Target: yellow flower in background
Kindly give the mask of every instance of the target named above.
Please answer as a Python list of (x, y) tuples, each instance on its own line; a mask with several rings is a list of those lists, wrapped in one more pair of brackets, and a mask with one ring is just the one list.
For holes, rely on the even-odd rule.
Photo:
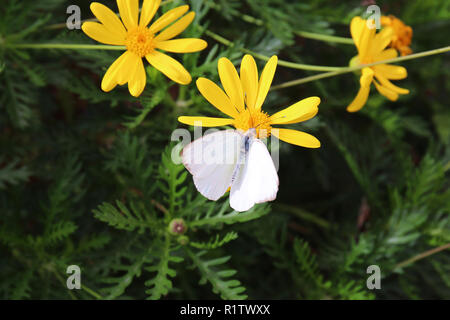
[(390, 44), (391, 47), (396, 49), (400, 52), (401, 56), (408, 55), (412, 53), (410, 46), (412, 39), (413, 31), (411, 27), (406, 25), (399, 19), (392, 15), (387, 16), (381, 16), (380, 22), (383, 27), (390, 27), (393, 29), (393, 33), (392, 40)]
[(272, 134), (282, 140), (292, 144), (310, 148), (320, 148), (320, 141), (312, 135), (295, 130), (272, 128), (273, 125), (298, 123), (311, 119), (317, 114), (320, 97), (311, 97), (304, 99), (281, 111), (271, 116), (261, 110), (262, 106), (270, 88), (275, 72), (278, 60), (276, 56), (272, 56), (265, 66), (259, 79), (256, 63), (252, 56), (245, 55), (241, 63), (240, 76), (231, 61), (226, 58), (221, 58), (218, 63), (218, 70), (220, 79), (225, 92), (213, 82), (205, 78), (199, 78), (196, 83), (201, 94), (216, 108), (228, 116), (228, 118), (222, 118), (187, 116), (178, 117), (179, 122), (190, 125), (200, 125), (206, 127), (212, 127), (228, 125), (232, 125), (236, 128), (245, 132), (255, 127), (258, 138), (265, 138)]
[[(381, 32), (377, 33), (375, 28), (369, 29), (365, 20), (359, 17), (352, 18), (350, 27), (352, 36), (358, 51), (358, 55), (353, 58), (350, 64), (351, 66), (364, 64), (368, 64), (397, 57), (397, 51), (392, 48), (386, 49), (392, 39), (393, 29), (389, 27), (384, 28)], [(366, 67), (361, 70), (362, 74), (360, 78), (360, 89), (356, 97), (346, 109), (350, 112), (355, 112), (361, 109), (365, 104), (369, 95), (371, 84), (374, 83), (377, 90), (384, 96), (392, 101), (397, 101), (399, 94), (408, 94), (409, 90), (397, 87), (388, 80), (399, 80), (407, 77), (407, 71), (404, 67), (386, 64), (381, 64), (370, 67)]]
[(189, 9), (188, 5), (181, 6), (173, 9), (164, 14), (148, 27), (149, 22), (151, 21), (160, 5), (161, 0), (144, 0), (139, 18), (139, 0), (117, 0), (121, 21), (112, 10), (102, 4), (94, 2), (90, 7), (93, 13), (100, 22), (85, 22), (82, 27), (83, 32), (96, 41), (110, 45), (126, 46), (126, 51), (109, 67), (102, 80), (101, 87), (103, 91), (108, 92), (118, 85), (128, 84), (129, 92), (137, 98), (142, 92), (146, 84), (146, 73), (142, 59), (145, 57), (149, 63), (173, 81), (184, 85), (189, 84), (192, 80), (188, 71), (175, 59), (157, 50), (157, 49), (176, 53), (185, 53), (201, 51), (208, 45), (204, 40), (193, 38), (176, 39), (170, 40), (185, 30), (193, 20), (195, 16), (194, 11), (184, 15)]

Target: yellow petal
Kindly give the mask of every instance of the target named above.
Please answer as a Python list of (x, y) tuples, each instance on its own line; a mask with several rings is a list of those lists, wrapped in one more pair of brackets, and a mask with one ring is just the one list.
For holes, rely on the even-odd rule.
[(120, 68), (117, 74), (116, 79), (118, 85), (122, 85), (128, 82), (131, 78), (135, 71), (140, 61), (142, 64), (142, 58), (138, 56), (134, 53), (127, 51), (128, 53), (129, 54), (125, 55), (124, 59)]
[(125, 45), (125, 37), (118, 37), (107, 30), (104, 25), (94, 22), (85, 22), (82, 26), (83, 32), (91, 38), (99, 42), (104, 44), (115, 45)]
[(365, 104), (367, 101), (370, 90), (370, 86), (366, 87), (360, 87), (360, 88), (357, 95), (351, 103), (347, 108), (348, 113), (349, 112), (356, 112), (360, 110)]
[(370, 85), (373, 80), (373, 72), (374, 71), (369, 68), (363, 68), (362, 73), (363, 73), (360, 79), (360, 88), (357, 95), (351, 103), (347, 108), (348, 113), (349, 112), (354, 112), (358, 111), (364, 106), (367, 101), (369, 95), (370, 89)]
[(287, 124), (296, 123), (308, 120), (315, 116), (318, 111), (318, 106), (320, 103), (320, 97), (310, 97), (300, 101), (285, 109), (281, 111), (276, 113), (270, 117), (271, 121), (271, 124)]
[(351, 34), (355, 44), (356, 45), (358, 49), (359, 47), (359, 45), (361, 36), (365, 23), (365, 22), (362, 18), (358, 17), (354, 17), (351, 21), (350, 28)]
[(206, 127), (211, 127), (222, 126), (232, 124), (234, 120), (232, 119), (221, 118), (205, 117), (186, 116), (182, 116), (178, 118), (179, 123), (180, 122), (189, 125), (199, 126)]
[(151, 21), (160, 5), (161, 1), (162, 0), (144, 0), (141, 10), (140, 18), (139, 23), (140, 26), (146, 27), (150, 21)]
[(200, 78), (196, 81), (197, 87), (200, 92), (205, 98), (208, 101), (219, 110), (224, 113), (234, 118), (238, 116), (239, 114), (236, 109), (231, 102), (229, 98), (215, 83), (208, 79), (204, 78)]
[(192, 79), (188, 71), (176, 60), (167, 55), (157, 51), (153, 51), (153, 52), (147, 55), (146, 56), (147, 61), (157, 69), (164, 74), (169, 78), (175, 82), (185, 85), (191, 83)]
[(224, 89), (231, 101), (231, 102), (238, 110), (240, 112), (244, 110), (244, 99), (242, 87), (240, 79), (236, 70), (234, 66), (230, 60), (224, 57), (219, 59), (218, 66), (218, 70), (221, 82)]
[(362, 32), (360, 38), (359, 47), (359, 51), (360, 61), (364, 61), (367, 56), (371, 54), (372, 50), (373, 41), (375, 34), (376, 30), (375, 28), (371, 29), (368, 28), (364, 19), (364, 24), (362, 28)]
[(372, 55), (374, 55), (379, 52), (382, 51), (388, 46), (392, 39), (393, 34), (393, 30), (391, 27), (387, 27), (382, 30), (382, 31), (375, 35), (372, 46), (373, 52), (372, 50)]
[(379, 80), (380, 84), (390, 90), (395, 92), (399, 94), (409, 94), (409, 90), (407, 89), (401, 88), (391, 83), (384, 75), (379, 73), (375, 73), (375, 77)]
[(304, 147), (311, 148), (319, 148), (321, 144), (319, 140), (315, 137), (307, 133), (295, 130), (290, 129), (286, 129), (272, 128), (271, 133), (275, 136), (284, 141), (288, 143)]
[(132, 96), (136, 97), (140, 96), (144, 89), (146, 84), (146, 75), (144, 66), (141, 58), (138, 58), (135, 70), (134, 71), (131, 75), (128, 85), (129, 91)]
[(360, 78), (360, 85), (363, 87), (369, 86), (373, 79), (374, 71), (370, 68), (363, 68), (362, 71), (362, 75)]
[(240, 73), (240, 77), (244, 94), (246, 100), (246, 104), (248, 108), (254, 108), (258, 91), (258, 73), (257, 66), (255, 61), (251, 55), (246, 54), (242, 60), (241, 65)]
[(375, 81), (374, 82), (376, 88), (379, 92), (381, 94), (387, 98), (392, 101), (396, 101), (398, 99), (399, 95), (395, 92), (377, 83), (379, 82)]
[(188, 5), (184, 5), (170, 10), (164, 14), (159, 18), (151, 25), (149, 29), (151, 33), (156, 33), (183, 15), (188, 11), (189, 7)]
[(100, 3), (94, 2), (90, 6), (92, 12), (97, 18), (104, 26), (106, 30), (107, 30), (117, 38), (125, 39), (126, 35), (126, 30), (123, 24), (114, 12), (110, 9), (104, 5)]
[(138, 26), (139, 5), (139, 1), (137, 0), (117, 0), (117, 4), (119, 9), (120, 16), (126, 28), (129, 30)]
[(392, 59), (396, 58), (398, 55), (397, 51), (395, 49), (391, 48), (383, 51), (374, 55), (374, 61), (381, 61), (385, 60)]
[(189, 13), (167, 28), (163, 31), (157, 36), (155, 37), (155, 41), (162, 41), (170, 39), (178, 35), (186, 29), (191, 23), (194, 20), (195, 16), (195, 12), (189, 12)]
[(258, 87), (258, 92), (255, 104), (255, 109), (260, 110), (264, 102), (271, 85), (276, 69), (278, 60), (277, 56), (272, 56), (266, 64), (262, 72)]
[(157, 48), (170, 52), (181, 53), (185, 53), (201, 51), (207, 47), (207, 42), (201, 39), (191, 38), (185, 38), (181, 39), (177, 39), (158, 42), (156, 45)]
[(127, 58), (128, 55), (130, 55), (130, 52), (126, 51), (128, 52), (123, 53), (119, 58), (115, 60), (111, 66), (109, 67), (102, 80), (101, 87), (103, 91), (108, 92), (112, 90), (118, 83), (117, 79), (119, 75), (124, 62)]
[(381, 65), (377, 65), (371, 68), (375, 68), (375, 72), (383, 74), (387, 79), (398, 80), (403, 79), (407, 77), (407, 69), (401, 66), (382, 64)]

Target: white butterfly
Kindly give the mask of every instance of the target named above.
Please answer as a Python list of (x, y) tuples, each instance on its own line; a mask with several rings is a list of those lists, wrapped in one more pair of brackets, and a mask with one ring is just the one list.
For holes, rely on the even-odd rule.
[(198, 139), (183, 148), (182, 155), (182, 161), (186, 168), (193, 176), (194, 183), (197, 189), (202, 195), (211, 200), (217, 200), (230, 188), (230, 206), (235, 210), (240, 212), (249, 210), (254, 204), (275, 200), (278, 189), (279, 181), (274, 164), (265, 144), (257, 138), (255, 129), (250, 129), (245, 133), (235, 130), (227, 130), (215, 132)]

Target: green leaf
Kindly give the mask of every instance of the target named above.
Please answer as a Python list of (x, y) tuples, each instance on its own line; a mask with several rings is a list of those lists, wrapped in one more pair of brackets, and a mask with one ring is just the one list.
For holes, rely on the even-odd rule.
[(173, 286), (171, 279), (176, 276), (176, 271), (169, 266), (169, 263), (179, 263), (183, 261), (182, 257), (173, 256), (171, 254), (171, 245), (170, 238), (166, 236), (163, 247), (160, 250), (157, 256), (159, 260), (157, 264), (153, 266), (145, 268), (146, 270), (152, 272), (156, 272), (156, 275), (151, 279), (145, 282), (145, 285), (150, 288), (145, 292), (149, 295), (148, 300), (158, 300), (163, 296), (169, 293)]
[[(230, 260), (231, 256), (228, 256), (207, 260), (203, 258), (207, 251), (201, 251), (197, 253), (193, 253), (190, 249), (186, 248), (188, 254), (192, 260), (194, 265), (200, 273), (201, 277), (199, 284), (206, 284), (208, 281), (212, 286), (213, 293), (219, 294), (222, 299), (227, 300), (242, 300), (247, 299), (247, 295), (243, 293), (246, 289), (239, 280), (229, 279), (236, 274), (236, 270), (228, 269), (224, 264)], [(219, 267), (223, 267), (220, 270)]]
[(45, 244), (49, 244), (53, 245), (58, 243), (64, 240), (70, 236), (70, 235), (76, 231), (77, 227), (73, 222), (69, 221), (56, 221), (58, 222), (54, 222), (46, 232), (43, 237)]
[(148, 214), (144, 213), (139, 209), (132, 203), (130, 203), (131, 211), (121, 201), (117, 200), (116, 203), (117, 208), (109, 203), (104, 203), (99, 206), (98, 209), (93, 209), (94, 217), (100, 220), (115, 228), (130, 231), (134, 231), (136, 228), (139, 233), (143, 233), (147, 229), (155, 228), (155, 224)]
[[(8, 184), (15, 185), (21, 182), (27, 181), (31, 173), (26, 166), (17, 166), (21, 162), (17, 159), (9, 161), (4, 167), (0, 167), (0, 190), (6, 188)], [(0, 164), (5, 161), (3, 157), (0, 157)]]
[(236, 232), (232, 231), (228, 232), (221, 240), (219, 234), (217, 234), (215, 238), (211, 238), (208, 242), (195, 242), (193, 241), (189, 243), (192, 247), (194, 247), (198, 249), (213, 249), (218, 248), (229, 242), (238, 238), (238, 234)]
[(169, 213), (173, 216), (175, 216), (177, 211), (181, 209), (183, 205), (183, 197), (187, 191), (187, 187), (182, 185), (185, 181), (188, 175), (188, 173), (182, 164), (176, 164), (172, 161), (171, 154), (171, 145), (168, 145), (162, 155), (160, 165), (158, 168), (159, 176), (159, 180), (157, 184), (160, 190), (164, 194), (163, 199), (169, 209)]
[(10, 299), (13, 300), (22, 300), (30, 297), (31, 290), (30, 283), (33, 277), (33, 271), (31, 270), (27, 270), (27, 271), (21, 274), (20, 278), (16, 279), (14, 287), (11, 293), (11, 295)]
[(191, 227), (212, 226), (216, 226), (223, 223), (228, 224), (240, 223), (245, 222), (252, 220), (257, 219), (269, 213), (271, 207), (267, 204), (256, 205), (249, 210), (245, 212), (241, 212), (233, 211), (226, 213), (229, 208), (229, 202), (227, 201), (222, 204), (220, 209), (215, 212), (216, 208), (214, 207), (210, 207), (209, 211), (202, 215), (202, 213), (195, 217), (195, 220), (190, 222), (189, 225)]

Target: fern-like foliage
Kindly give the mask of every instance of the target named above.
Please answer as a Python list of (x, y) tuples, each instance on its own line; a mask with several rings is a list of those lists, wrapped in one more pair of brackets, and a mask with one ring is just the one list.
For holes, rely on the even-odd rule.
[(14, 286), (12, 290), (11, 297), (12, 300), (20, 300), (28, 298), (30, 298), (31, 289), (30, 284), (33, 275), (33, 271), (28, 269), (20, 279), (14, 279), (17, 281)]
[[(126, 205), (117, 199), (115, 205), (105, 202), (93, 211), (96, 218), (115, 228), (129, 232), (146, 233), (152, 237), (150, 249), (139, 249), (139, 254), (121, 258), (128, 260), (131, 264), (117, 264), (111, 271), (119, 274), (113, 277), (106, 277), (105, 282), (114, 286), (101, 289), (109, 300), (124, 295), (129, 286), (145, 272), (145, 277), (151, 277), (145, 283), (148, 299), (160, 299), (174, 291), (173, 280), (179, 272), (174, 268), (184, 262), (183, 253), (191, 256), (199, 270), (207, 278), (202, 277), (202, 284), (205, 278), (212, 283), (215, 292), (225, 299), (241, 299), (247, 297), (241, 293), (245, 290), (236, 280), (227, 279), (236, 272), (229, 269), (215, 271), (216, 265), (225, 263), (229, 258), (207, 261), (202, 260), (203, 254), (194, 254), (188, 248), (187, 244), (198, 249), (216, 250), (233, 240), (237, 239), (237, 232), (230, 231), (223, 237), (215, 233), (207, 243), (194, 240), (177, 244), (177, 236), (164, 231), (164, 225), (167, 229), (172, 217), (186, 219), (189, 238), (195, 234), (190, 235), (189, 230), (219, 228), (222, 224), (230, 225), (256, 219), (268, 213), (269, 209), (268, 205), (259, 205), (247, 212), (240, 213), (230, 210), (228, 201), (218, 203), (210, 202), (198, 195), (192, 198), (192, 191), (186, 185), (188, 174), (182, 165), (174, 163), (171, 158), (172, 148), (166, 148), (157, 170), (158, 174), (157, 188), (147, 189), (146, 196), (155, 200), (149, 201), (140, 197), (136, 197)], [(127, 134), (117, 141), (122, 154), (112, 159), (107, 170), (122, 171), (128, 184), (146, 186), (151, 176), (142, 167), (149, 152), (145, 146), (139, 147), (141, 143)], [(143, 170), (141, 175), (126, 171), (125, 163), (134, 163), (137, 170)]]
[(228, 262), (231, 257), (229, 256), (219, 258), (207, 259), (204, 257), (207, 251), (200, 251), (195, 253), (187, 249), (187, 251), (194, 265), (198, 270), (201, 276), (199, 284), (205, 284), (208, 282), (211, 284), (213, 292), (220, 295), (221, 299), (238, 300), (246, 299), (248, 295), (244, 294), (246, 289), (238, 279), (229, 279), (236, 274), (236, 271), (227, 267), (224, 264)]
[(138, 110), (135, 110), (139, 113), (135, 116), (128, 116), (126, 119), (125, 126), (129, 128), (129, 129), (133, 129), (139, 126), (144, 120), (147, 115), (158, 105), (163, 101), (166, 96), (168, 87), (163, 85), (164, 86), (159, 86), (153, 90), (151, 94), (144, 93), (140, 98), (140, 103), (142, 107)]
[[(139, 278), (142, 273), (144, 265), (152, 261), (152, 259), (149, 255), (149, 250), (142, 250), (141, 247), (137, 254), (134, 252), (123, 252), (118, 260), (111, 263), (109, 272), (107, 276), (102, 278), (102, 282), (108, 285), (101, 290), (104, 295), (104, 299), (111, 300), (123, 296), (126, 290), (132, 283), (135, 278)], [(132, 263), (126, 263), (123, 261), (129, 261)]]
[(307, 242), (301, 239), (295, 238), (293, 247), (297, 260), (298, 264), (299, 264), (302, 271), (308, 275), (317, 285), (326, 289), (331, 286), (331, 282), (327, 281), (326, 283), (323, 278), (323, 277), (319, 272), (317, 263), (315, 257), (311, 252), (311, 250)]
[(137, 205), (133, 203), (130, 203), (131, 210), (126, 207), (122, 202), (116, 201), (116, 207), (108, 203), (104, 203), (97, 208), (99, 209), (93, 210), (95, 217), (100, 220), (109, 224), (109, 225), (118, 229), (121, 229), (129, 231), (133, 231), (136, 229), (139, 233), (143, 233), (147, 228), (151, 228), (156, 226), (156, 223), (148, 216), (141, 212), (141, 210), (136, 207)]
[(184, 259), (177, 256), (171, 255), (171, 244), (170, 240), (167, 235), (163, 245), (158, 252), (157, 259), (159, 260), (156, 265), (151, 266), (146, 268), (146, 270), (152, 273), (155, 272), (156, 274), (153, 278), (145, 282), (145, 285), (150, 288), (145, 292), (149, 295), (148, 299), (152, 300), (156, 300), (167, 294), (172, 288), (172, 283), (171, 278), (175, 277), (177, 273), (169, 264), (172, 263), (181, 263)]
[(232, 231), (228, 233), (221, 239), (219, 234), (217, 234), (215, 238), (211, 238), (208, 242), (197, 242), (193, 241), (189, 243), (192, 247), (194, 247), (198, 249), (213, 249), (218, 248), (229, 242), (238, 238), (238, 234), (236, 232)]
[(167, 204), (170, 213), (174, 214), (176, 210), (179, 210), (182, 206), (183, 202), (182, 197), (187, 191), (187, 187), (182, 185), (185, 181), (189, 173), (185, 170), (183, 165), (174, 163), (171, 158), (171, 149), (166, 147), (166, 152), (163, 153), (161, 160), (161, 164), (158, 169), (159, 177), (158, 187), (166, 196), (163, 197), (164, 202)]
[[(25, 166), (19, 166), (19, 159), (15, 159), (10, 161), (0, 168), (0, 189), (5, 189), (8, 184), (13, 185), (26, 181), (29, 177), (31, 173), (29, 169)], [(5, 163), (5, 160), (3, 160), (3, 157), (0, 157), (0, 163)]]
[(130, 189), (135, 189), (135, 192), (148, 196), (156, 187), (151, 181), (151, 177), (154, 172), (154, 168), (150, 162), (148, 149), (146, 145), (141, 143), (138, 139), (125, 132), (119, 136), (110, 155), (109, 154), (106, 169), (110, 172), (114, 172), (120, 175), (120, 181)]
[(195, 227), (205, 226), (209, 226), (214, 227), (223, 224), (232, 224), (241, 222), (245, 222), (262, 217), (269, 212), (269, 207), (267, 204), (261, 205), (257, 205), (245, 212), (229, 211), (229, 202), (225, 201), (220, 207), (217, 211), (217, 206), (208, 206), (206, 212), (199, 212), (194, 215), (192, 222), (190, 222), (190, 226)]

